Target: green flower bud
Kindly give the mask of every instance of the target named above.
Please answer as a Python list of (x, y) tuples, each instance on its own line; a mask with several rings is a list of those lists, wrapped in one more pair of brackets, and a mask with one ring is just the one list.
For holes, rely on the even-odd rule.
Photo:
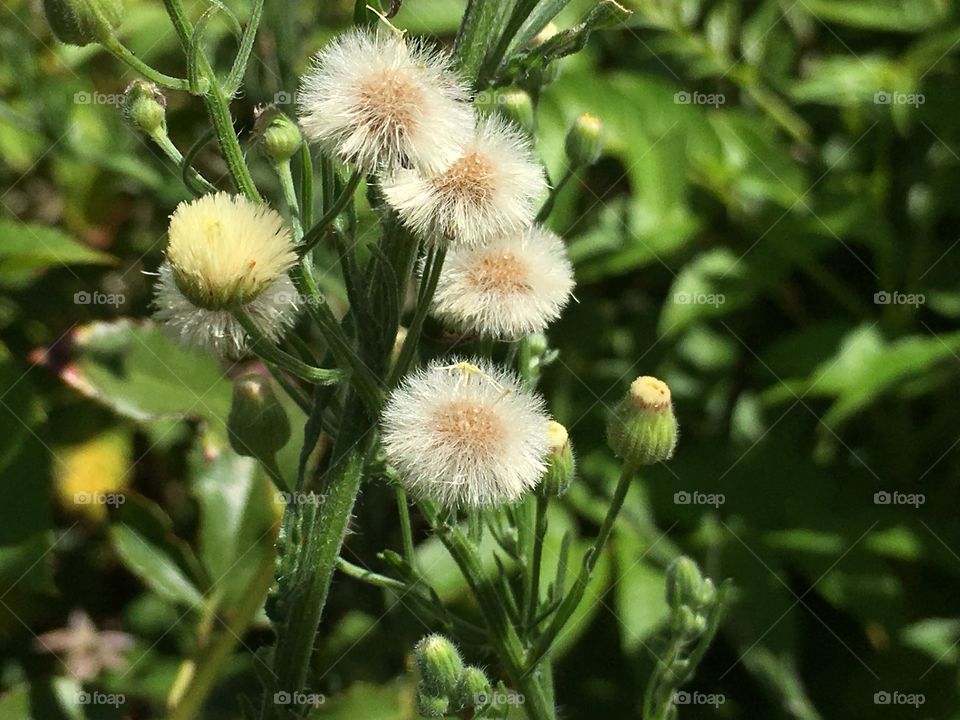
[(574, 167), (591, 165), (597, 162), (603, 152), (605, 130), (602, 122), (598, 117), (585, 113), (577, 117), (567, 135), (565, 143), (565, 149), (568, 159)]
[(499, 109), (505, 117), (528, 132), (532, 132), (534, 128), (534, 112), (530, 94), (517, 88), (500, 93), (497, 100)]
[(289, 441), (291, 430), (286, 413), (274, 395), (268, 378), (255, 371), (239, 376), (233, 383), (232, 403), (227, 424), (230, 445), (239, 455), (257, 458), (269, 466), (273, 463), (275, 454)]
[(549, 442), (550, 449), (547, 459), (547, 470), (539, 487), (539, 492), (548, 497), (560, 497), (566, 493), (574, 477), (575, 471), (575, 461), (567, 430), (563, 425), (554, 421), (548, 421), (546, 430)]
[(448, 714), (449, 706), (449, 699), (446, 697), (434, 696), (429, 694), (423, 684), (419, 684), (416, 690), (416, 697), (417, 709), (420, 716), (428, 718), (439, 718), (444, 717)]
[(132, 82), (126, 89), (124, 99), (124, 112), (129, 121), (138, 129), (150, 137), (156, 134), (165, 134), (166, 130), (165, 110), (166, 106), (166, 98), (157, 86), (150, 82), (138, 79)]
[(262, 141), (264, 153), (276, 163), (286, 162), (299, 150), (302, 143), (302, 136), (299, 128), (295, 122), (275, 107), (270, 106), (258, 112), (255, 127)]
[(614, 453), (628, 464), (635, 466), (646, 465), (668, 460), (673, 454), (677, 441), (678, 433), (677, 422), (672, 407), (670, 390), (666, 384), (654, 377), (642, 376), (633, 382), (627, 395), (616, 407), (608, 422), (607, 429), (608, 442)]
[(684, 606), (697, 610), (701, 610), (711, 605), (716, 597), (716, 590), (711, 580), (704, 578), (696, 563), (688, 557), (683, 556), (678, 558), (671, 563), (667, 570), (666, 577), (666, 598), (669, 605), (674, 608)]
[(456, 647), (445, 636), (434, 634), (425, 637), (419, 642), (414, 651), (416, 663), (421, 675), (424, 687), (430, 696), (448, 698), (456, 696), (464, 670), (464, 664)]
[(690, 639), (698, 637), (706, 631), (707, 625), (706, 618), (689, 607), (684, 605), (675, 610), (673, 618), (674, 631), (678, 634)]
[(460, 707), (465, 708), (483, 707), (489, 703), (492, 695), (492, 687), (484, 672), (477, 667), (467, 666), (463, 672), (457, 697)]
[(44, 11), (48, 22), (55, 37), (63, 43), (80, 46), (100, 41), (121, 23), (124, 13), (124, 8), (121, 0), (44, 0)]

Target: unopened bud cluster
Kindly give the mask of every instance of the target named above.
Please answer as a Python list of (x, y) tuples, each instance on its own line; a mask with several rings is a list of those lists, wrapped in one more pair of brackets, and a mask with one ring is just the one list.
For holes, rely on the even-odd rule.
[(667, 601), (672, 610), (671, 628), (675, 634), (687, 641), (693, 641), (705, 633), (708, 626), (708, 616), (717, 597), (717, 591), (712, 581), (708, 578), (704, 578), (696, 563), (688, 557), (679, 557), (668, 567), (666, 595)]
[(416, 690), (417, 709), (421, 717), (434, 718), (456, 716), (471, 717), (481, 716), (491, 718), (507, 717), (500, 708), (490, 707), (490, 700), (494, 695), (492, 685), (483, 671), (477, 667), (465, 665), (457, 648), (443, 635), (435, 634), (423, 637), (414, 650), (415, 662), (421, 678)]

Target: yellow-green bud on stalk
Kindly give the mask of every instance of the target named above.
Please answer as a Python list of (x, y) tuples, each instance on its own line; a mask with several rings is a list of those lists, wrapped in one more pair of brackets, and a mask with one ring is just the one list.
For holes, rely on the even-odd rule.
[(672, 406), (670, 389), (665, 383), (655, 377), (641, 376), (633, 382), (625, 398), (618, 404), (608, 422), (607, 429), (608, 442), (614, 453), (630, 466), (648, 465), (667, 460), (672, 456), (678, 439), (678, 427)]
[(450, 703), (448, 697), (434, 696), (430, 695), (421, 683), (416, 690), (416, 700), (418, 713), (421, 717), (430, 718), (441, 718), (448, 715)]
[(528, 132), (532, 132), (534, 128), (534, 114), (533, 105), (529, 94), (521, 89), (509, 89), (498, 94), (497, 101), (499, 110), (505, 117)]
[(286, 162), (298, 151), (302, 143), (301, 131), (295, 122), (275, 107), (269, 106), (258, 112), (255, 128), (260, 136), (264, 153), (276, 163)]
[(166, 98), (155, 84), (145, 80), (139, 79), (132, 82), (125, 91), (124, 98), (124, 113), (132, 125), (150, 137), (166, 134)]
[(567, 430), (562, 424), (551, 420), (547, 424), (546, 432), (549, 444), (549, 452), (547, 458), (547, 468), (539, 489), (540, 493), (548, 497), (561, 497), (566, 493), (574, 477), (575, 471), (575, 461)]
[(588, 113), (584, 113), (577, 117), (567, 135), (565, 143), (565, 151), (570, 162), (575, 168), (595, 164), (603, 152), (605, 131), (602, 121), (597, 117)]
[(81, 46), (100, 41), (112, 32), (115, 27), (121, 23), (124, 13), (124, 8), (121, 0), (44, 0), (44, 12), (55, 38), (66, 44)]
[(674, 632), (688, 639), (694, 639), (702, 635), (707, 630), (707, 621), (706, 617), (687, 606), (682, 606), (673, 612), (672, 623)]
[(484, 672), (479, 668), (472, 666), (467, 666), (463, 672), (457, 697), (460, 707), (465, 708), (483, 707), (491, 701), (492, 687)]
[(449, 698), (457, 695), (464, 670), (464, 664), (456, 647), (444, 636), (436, 634), (424, 637), (417, 645), (414, 652), (416, 664), (422, 678), (422, 685), (428, 696)]
[(273, 467), (275, 454), (287, 443), (291, 434), (291, 428), (285, 411), (274, 394), (268, 378), (257, 372), (250, 372), (240, 376), (234, 381), (232, 402), (227, 424), (230, 445), (239, 455), (257, 458), (269, 467)]

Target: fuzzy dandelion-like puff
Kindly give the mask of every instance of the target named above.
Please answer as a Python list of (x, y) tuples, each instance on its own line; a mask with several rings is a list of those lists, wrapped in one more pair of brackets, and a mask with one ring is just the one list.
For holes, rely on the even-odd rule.
[(435, 294), (432, 314), (448, 326), (458, 331), (503, 340), (516, 339), (528, 334), (541, 332), (558, 317), (569, 300), (574, 284), (573, 271), (562, 239), (547, 229), (534, 225), (517, 235), (504, 236), (477, 247), (454, 247), (448, 252)]
[(539, 202), (547, 188), (543, 168), (536, 160), (529, 140), (522, 132), (500, 117), (492, 115), (478, 122), (475, 134), (461, 149), (459, 156), (442, 171), (431, 175), (411, 169), (400, 170), (383, 179), (383, 190), (387, 201), (409, 228), (429, 242), (447, 241), (454, 244), (478, 245), (495, 237), (517, 232), (531, 224), (535, 217)]
[(298, 99), (300, 124), (307, 138), (318, 143), (345, 162), (357, 164), (364, 172), (405, 167), (432, 173), (447, 165), (472, 134), (474, 122), (467, 89), (450, 70), (448, 57), (415, 40), (408, 41), (396, 34), (358, 29), (340, 36), (316, 55), (311, 67), (302, 79)]
[(549, 443), (545, 429), (548, 419), (541, 399), (521, 385), (516, 376), (509, 371), (481, 360), (467, 361), (436, 361), (409, 377), (391, 395), (381, 417), (383, 444), (388, 460), (398, 472), (401, 484), (413, 495), (432, 499), (447, 507), (484, 508), (518, 500), (538, 483), (545, 472)]
[(287, 273), (297, 260), (293, 238), (278, 212), (237, 195), (215, 193), (179, 205), (170, 220), (165, 262), (160, 266), (154, 301), (155, 317), (171, 335), (188, 346), (210, 350), (223, 357), (238, 357), (246, 349), (249, 337), (233, 314), (238, 311), (246, 314), (269, 341), (276, 342), (293, 323), (296, 316), (296, 290)]

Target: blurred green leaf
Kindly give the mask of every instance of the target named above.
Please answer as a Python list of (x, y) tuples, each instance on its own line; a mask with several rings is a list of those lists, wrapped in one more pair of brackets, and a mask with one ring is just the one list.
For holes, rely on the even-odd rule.
[(82, 264), (111, 265), (117, 263), (113, 257), (90, 248), (74, 240), (60, 230), (42, 225), (23, 223), (16, 220), (0, 219), (0, 283), (19, 285), (35, 277), (44, 270)]
[(165, 549), (152, 542), (130, 525), (122, 524), (113, 524), (110, 530), (112, 540), (118, 554), (127, 566), (145, 585), (164, 598), (197, 609), (202, 603), (202, 594)]
[(929, 28), (946, 19), (951, 9), (951, 3), (947, 0), (803, 0), (802, 8), (823, 20), (861, 28), (901, 32), (917, 32)]

